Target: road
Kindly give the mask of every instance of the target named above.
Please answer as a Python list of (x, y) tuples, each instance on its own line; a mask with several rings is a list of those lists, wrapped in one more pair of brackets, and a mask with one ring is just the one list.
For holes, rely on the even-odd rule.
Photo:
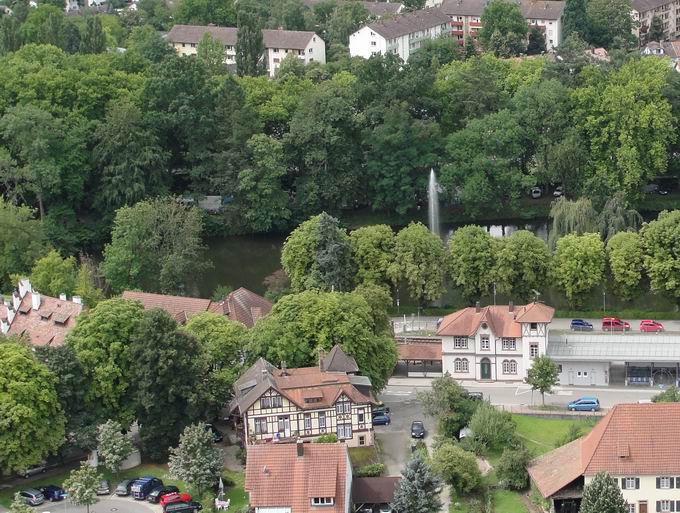
[[(109, 497), (103, 497), (94, 505), (90, 507), (90, 513), (159, 513), (163, 510), (160, 505), (153, 505), (145, 501), (137, 501), (131, 498), (111, 496)], [(67, 500), (57, 502), (46, 502), (42, 505), (33, 508), (35, 513), (86, 513), (87, 509), (84, 507), (75, 506)], [(0, 505), (0, 512), (6, 511)]]

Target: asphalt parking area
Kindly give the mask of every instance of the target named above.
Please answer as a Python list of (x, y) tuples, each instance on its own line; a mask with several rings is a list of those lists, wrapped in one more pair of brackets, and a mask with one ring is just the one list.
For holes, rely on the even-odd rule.
[[(158, 513), (162, 512), (162, 508), (158, 505), (151, 504), (146, 501), (139, 501), (129, 497), (119, 497), (112, 495), (113, 496), (100, 497), (98, 501), (95, 505), (90, 506), (89, 513)], [(43, 504), (33, 508), (35, 513), (86, 513), (88, 508), (74, 505), (67, 499), (66, 500), (57, 502), (51, 502), (47, 501)]]

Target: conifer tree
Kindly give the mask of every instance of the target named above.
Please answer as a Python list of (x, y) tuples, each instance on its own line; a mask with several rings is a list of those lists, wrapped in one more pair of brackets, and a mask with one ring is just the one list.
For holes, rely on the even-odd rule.
[(417, 451), (402, 472), (402, 478), (396, 488), (392, 508), (400, 513), (434, 513), (440, 511), (442, 504), (438, 493), (441, 483), (437, 477), (431, 470), (420, 454)]

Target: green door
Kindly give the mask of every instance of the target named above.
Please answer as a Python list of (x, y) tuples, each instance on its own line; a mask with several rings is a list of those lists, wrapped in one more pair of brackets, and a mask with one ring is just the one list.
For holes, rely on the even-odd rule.
[(487, 380), (491, 379), (491, 365), (489, 359), (485, 358), (483, 359), (482, 359), (480, 363), (481, 371), (481, 379), (483, 380)]

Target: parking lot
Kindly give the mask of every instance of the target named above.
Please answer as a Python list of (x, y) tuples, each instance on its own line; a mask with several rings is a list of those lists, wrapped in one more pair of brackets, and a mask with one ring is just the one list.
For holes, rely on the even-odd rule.
[[(147, 502), (135, 500), (130, 497), (119, 497), (113, 496), (100, 497), (97, 503), (89, 508), (90, 513), (160, 513), (163, 509), (158, 505), (154, 505)], [(67, 499), (59, 502), (51, 502), (47, 501), (43, 504), (34, 508), (35, 513), (86, 513), (88, 508), (74, 505)]]

